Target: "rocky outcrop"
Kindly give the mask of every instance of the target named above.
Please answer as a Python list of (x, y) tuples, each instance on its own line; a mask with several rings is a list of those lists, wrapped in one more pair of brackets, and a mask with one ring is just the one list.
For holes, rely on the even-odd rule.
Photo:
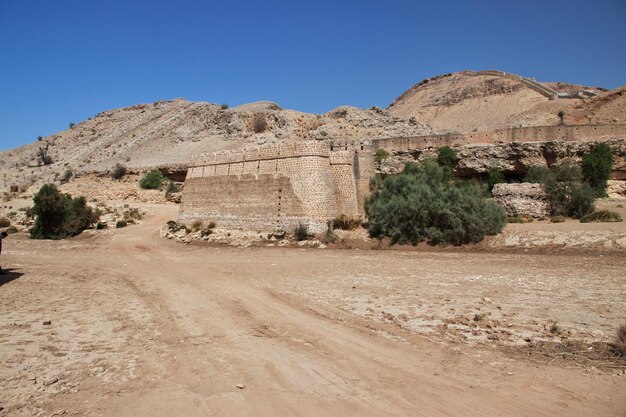
[(495, 202), (503, 208), (508, 216), (528, 215), (538, 218), (549, 216), (550, 208), (545, 191), (541, 184), (527, 183), (517, 183), (509, 184), (503, 183), (494, 185), (492, 192)]
[[(560, 163), (567, 159), (579, 163), (581, 162), (582, 155), (590, 151), (596, 142), (585, 141), (577, 142), (553, 141), (545, 142), (517, 142), (502, 144), (477, 144), (455, 147), (459, 160), (455, 168), (455, 174), (462, 177), (485, 176), (494, 167), (502, 170), (506, 175), (521, 177), (527, 172), (530, 166), (552, 166)], [(437, 149), (417, 149), (406, 152), (396, 152), (379, 165), (379, 172), (388, 174), (400, 172), (406, 162), (420, 162), (427, 158), (436, 157)], [(614, 156), (613, 175), (614, 179), (626, 179), (626, 139), (608, 139), (603, 141), (611, 147)]]

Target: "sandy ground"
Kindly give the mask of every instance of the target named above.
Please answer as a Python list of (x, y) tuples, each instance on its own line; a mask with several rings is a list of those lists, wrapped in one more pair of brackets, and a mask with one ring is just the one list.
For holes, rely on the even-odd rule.
[[(145, 222), (125, 229), (91, 232), (63, 242), (29, 241), (24, 234), (12, 235), (5, 243), (2, 265), (11, 271), (0, 280), (0, 416), (335, 416), (626, 416), (626, 376), (623, 365), (615, 363), (597, 367), (570, 361), (527, 358), (503, 347), (528, 349), (528, 340), (608, 340), (626, 316), (626, 258), (622, 254), (572, 254), (372, 251), (280, 248), (239, 248), (184, 245), (158, 238), (158, 228), (176, 215), (177, 206), (151, 206)], [(556, 321), (559, 329), (555, 334), (547, 329)]]

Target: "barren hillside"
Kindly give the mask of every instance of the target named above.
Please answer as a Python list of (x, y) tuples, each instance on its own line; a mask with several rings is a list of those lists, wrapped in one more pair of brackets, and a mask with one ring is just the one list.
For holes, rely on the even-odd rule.
[[(464, 71), (439, 76), (424, 80), (412, 87), (396, 99), (388, 108), (389, 112), (400, 117), (414, 117), (422, 122), (430, 124), (434, 130), (442, 132), (455, 131), (463, 132), (482, 131), (508, 127), (550, 125), (560, 124), (559, 111), (565, 112), (565, 123), (611, 123), (626, 120), (624, 88), (610, 91), (597, 87), (588, 87), (558, 82), (540, 83), (532, 79), (495, 71)], [(592, 90), (598, 96), (581, 98), (552, 98), (558, 94), (569, 94)]]
[[(105, 111), (71, 128), (45, 138), (38, 142), (0, 153), (0, 189), (13, 184), (30, 185), (62, 174), (69, 169), (76, 173), (93, 171), (102, 172), (109, 170), (115, 163), (121, 163), (130, 168), (172, 167), (185, 166), (190, 162), (192, 154), (274, 142), (308, 139), (368, 139), (390, 136), (405, 136), (427, 134), (431, 132), (429, 127), (415, 121), (394, 116), (379, 108), (366, 110), (345, 106), (321, 115), (285, 110), (272, 102), (259, 102), (222, 110), (219, 105), (178, 99)], [(38, 166), (36, 155), (40, 146), (48, 146), (48, 152), (54, 163), (43, 167)]]

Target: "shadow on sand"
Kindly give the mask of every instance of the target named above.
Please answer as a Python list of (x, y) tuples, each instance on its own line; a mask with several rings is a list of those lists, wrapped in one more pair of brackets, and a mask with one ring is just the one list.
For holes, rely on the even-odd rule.
[(16, 270), (12, 269), (3, 269), (1, 274), (0, 275), (0, 286), (1, 286), (14, 280), (19, 278), (24, 274), (21, 272), (17, 272)]

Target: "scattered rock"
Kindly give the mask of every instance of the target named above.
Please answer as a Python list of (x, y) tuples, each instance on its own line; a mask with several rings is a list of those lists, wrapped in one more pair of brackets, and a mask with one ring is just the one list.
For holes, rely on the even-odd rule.
[(246, 386), (242, 383), (240, 383), (235, 386), (239, 389), (244, 389), (245, 387)]
[(51, 325), (51, 320), (46, 320), (45, 322), (44, 320), (42, 324), (45, 326), (47, 326)]

